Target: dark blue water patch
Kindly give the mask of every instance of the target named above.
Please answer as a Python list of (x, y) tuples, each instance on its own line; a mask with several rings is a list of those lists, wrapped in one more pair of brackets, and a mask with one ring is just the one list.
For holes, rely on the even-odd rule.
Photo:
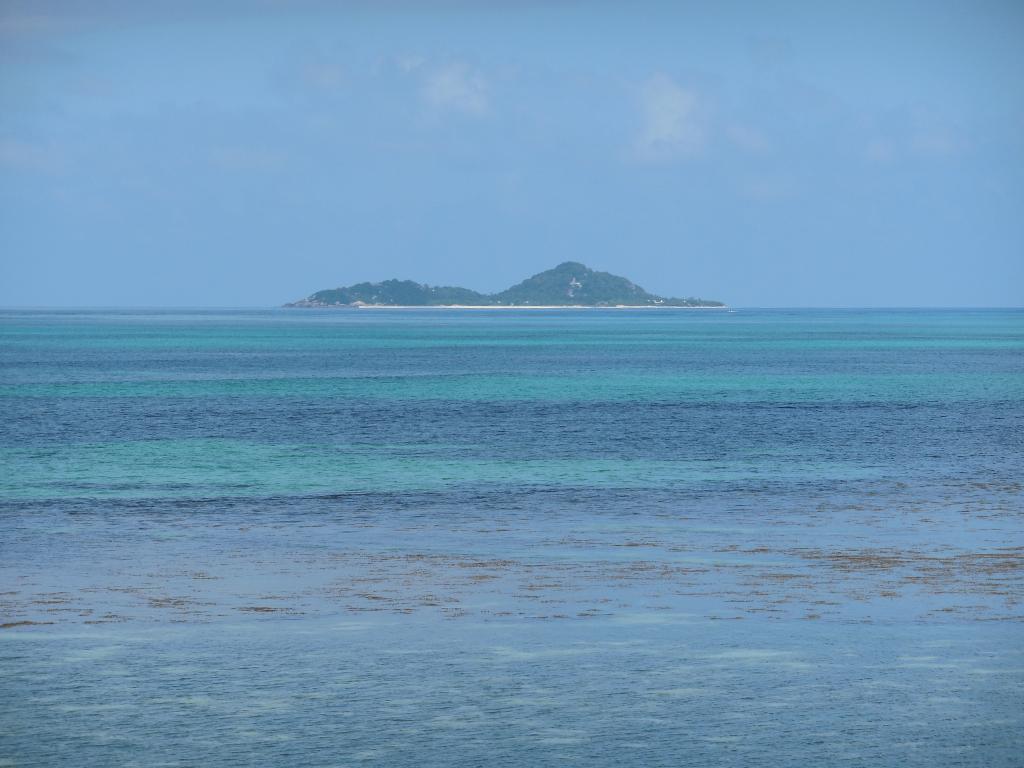
[[(360, 378), (484, 375), (515, 373), (533, 375), (592, 368), (611, 373), (657, 374), (682, 370), (694, 375), (719, 374), (768, 375), (773, 373), (842, 375), (874, 372), (919, 373), (984, 370), (1000, 373), (1021, 372), (1019, 333), (1003, 343), (993, 339), (967, 338), (960, 344), (939, 344), (906, 336), (878, 339), (879, 348), (871, 348), (871, 339), (839, 340), (820, 338), (814, 341), (771, 335), (734, 339), (717, 336), (693, 339), (688, 333), (660, 342), (620, 329), (592, 339), (556, 331), (548, 344), (538, 344), (526, 338), (520, 344), (506, 335), (489, 340), (505, 342), (489, 345), (487, 335), (460, 346), (446, 346), (435, 337), (419, 339), (399, 335), (400, 346), (331, 347), (329, 342), (308, 348), (289, 350), (286, 339), (270, 339), (264, 349), (247, 349), (242, 340), (234, 350), (228, 338), (220, 349), (191, 348), (186, 341), (178, 350), (120, 349), (115, 345), (97, 349), (75, 346), (83, 341), (74, 335), (59, 340), (61, 345), (43, 346), (34, 338), (12, 346), (6, 334), (0, 334), (0, 352), (6, 364), (1, 383), (134, 382), (156, 381), (343, 377)], [(431, 364), (446, 361), (441, 371)]]
[(452, 458), (513, 456), (524, 458), (551, 457), (694, 458), (779, 456), (780, 451), (807, 458), (914, 463), (925, 452), (957, 462), (988, 454), (995, 461), (1024, 447), (1024, 414), (1016, 401), (898, 404), (852, 402), (835, 404), (606, 402), (516, 403), (429, 401), (376, 401), (232, 397), (196, 398), (14, 398), (4, 401), (0, 437), (6, 445), (31, 446), (137, 440), (236, 439), (272, 444), (398, 445), (410, 450), (420, 446), (442, 445)]
[(491, 512), (496, 517), (509, 510), (528, 510), (539, 516), (570, 514), (581, 509), (592, 515), (676, 515), (686, 511), (710, 517), (757, 509), (767, 518), (781, 514), (802, 515), (814, 510), (861, 508), (882, 511), (891, 519), (915, 510), (1010, 513), (1024, 508), (1024, 485), (1016, 473), (989, 469), (952, 475), (932, 474), (930, 485), (917, 484), (905, 469), (854, 479), (808, 477), (783, 479), (771, 474), (739, 480), (679, 481), (633, 487), (530, 483), (461, 483), (434, 490), (345, 491), (322, 493), (265, 494), (259, 486), (219, 483), (215, 493), (204, 493), (204, 486), (185, 483), (148, 483), (144, 493), (118, 497), (117, 492), (137, 490), (135, 485), (98, 480), (92, 484), (55, 481), (50, 486), (61, 495), (0, 502), (0, 515), (10, 519), (51, 515), (192, 515), (198, 519), (206, 515), (276, 515), (281, 513), (316, 516), (372, 510), (385, 516), (411, 509), (455, 519)]

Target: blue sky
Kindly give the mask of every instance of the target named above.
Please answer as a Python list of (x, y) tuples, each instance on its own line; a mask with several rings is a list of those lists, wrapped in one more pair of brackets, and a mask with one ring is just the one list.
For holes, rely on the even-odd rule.
[(1024, 297), (1024, 2), (641, 3), (495, 2), (474, 3), (24, 3), (0, 2), (0, 305), (270, 306), (341, 284), (398, 277), (493, 291), (568, 259), (627, 276), (655, 293), (718, 298), (738, 306), (1022, 306)]

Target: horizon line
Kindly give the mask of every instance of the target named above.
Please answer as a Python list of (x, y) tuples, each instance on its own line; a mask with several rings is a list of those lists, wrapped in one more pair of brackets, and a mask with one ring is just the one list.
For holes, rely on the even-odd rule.
[[(473, 307), (454, 305), (368, 305), (368, 308), (380, 310), (451, 310), (466, 309), (537, 310), (541, 309), (554, 310), (582, 309), (601, 310), (644, 309), (715, 309), (738, 310), (1024, 310), (1024, 305), (809, 305), (724, 305), (720, 306), (702, 307), (667, 307), (642, 305), (616, 306), (569, 305), (561, 306), (516, 306), (502, 305)], [(282, 305), (0, 305), (0, 312), (23, 311), (267, 311), (278, 310), (336, 312), (340, 310), (361, 310), (358, 306), (345, 305), (324, 307), (290, 307)]]

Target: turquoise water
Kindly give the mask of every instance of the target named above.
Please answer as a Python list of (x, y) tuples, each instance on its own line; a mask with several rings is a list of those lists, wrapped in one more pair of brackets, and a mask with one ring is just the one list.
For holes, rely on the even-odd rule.
[(0, 765), (894, 765), (1021, 766), (1024, 750), (1024, 311), (298, 311), (0, 312)]

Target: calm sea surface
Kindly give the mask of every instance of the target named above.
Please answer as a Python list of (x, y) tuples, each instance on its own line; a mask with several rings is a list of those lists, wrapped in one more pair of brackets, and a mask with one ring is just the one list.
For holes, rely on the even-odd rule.
[(0, 766), (564, 766), (1024, 766), (1024, 311), (609, 311), (281, 310), (277, 311), (0, 312)]

